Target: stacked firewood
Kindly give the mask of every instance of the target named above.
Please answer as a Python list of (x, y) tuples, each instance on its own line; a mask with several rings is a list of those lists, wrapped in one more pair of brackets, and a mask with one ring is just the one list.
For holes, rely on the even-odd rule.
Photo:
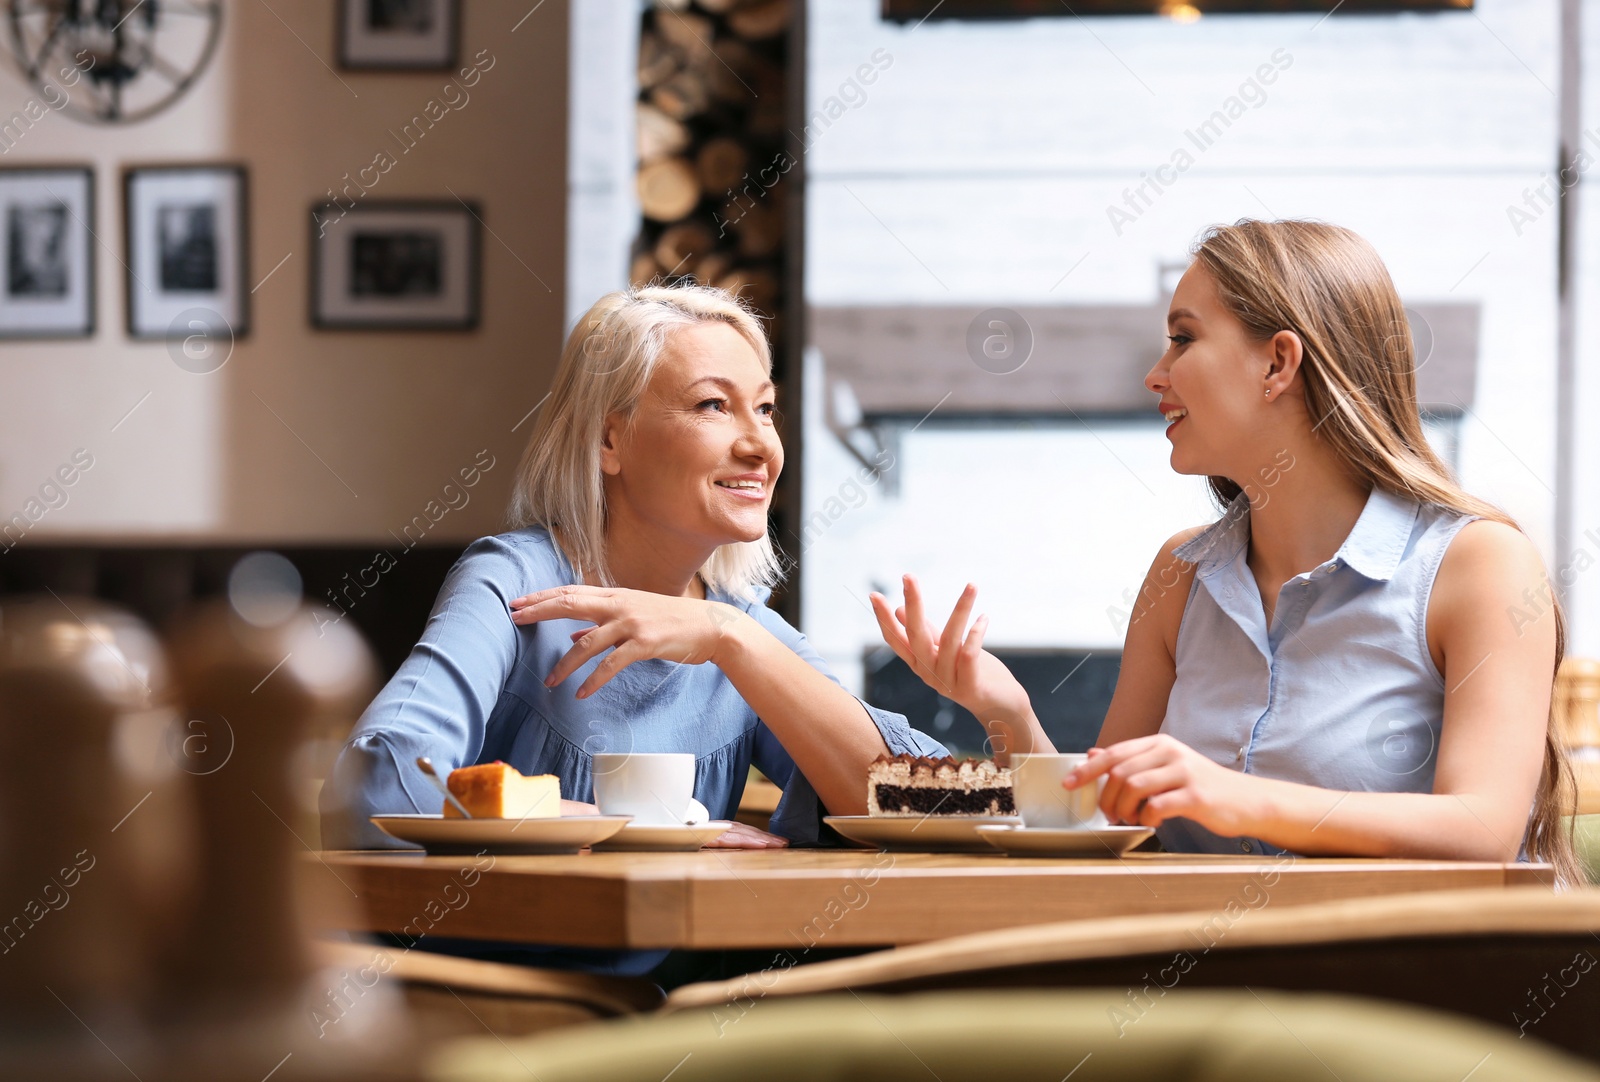
[(776, 319), (781, 301), (786, 214), (784, 176), (796, 164), (787, 147), (785, 66), (790, 24), (790, 0), (656, 0), (644, 13), (639, 46), (637, 124), (638, 169), (637, 186), (643, 220), (631, 259), (630, 277), (635, 284), (692, 280), (736, 291), (764, 315)]

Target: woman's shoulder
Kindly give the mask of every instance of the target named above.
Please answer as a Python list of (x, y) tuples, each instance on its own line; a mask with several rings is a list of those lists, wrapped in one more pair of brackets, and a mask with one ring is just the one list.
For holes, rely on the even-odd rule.
[(1555, 607), (1552, 585), (1537, 547), (1527, 535), (1509, 523), (1480, 518), (1462, 524), (1455, 532), (1443, 554), (1426, 601), (1426, 635), (1436, 663), (1445, 648), (1464, 632), (1481, 651), (1509, 653), (1530, 638), (1553, 647), (1556, 636), (1555, 621), (1549, 618)]
[(567, 585), (574, 581), (569, 564), (548, 531), (541, 527), (531, 526), (479, 538), (468, 545), (452, 570), (451, 578), (461, 580), (489, 580), (504, 589), (514, 588), (514, 596), (557, 585)]
[(1189, 590), (1201, 560), (1208, 554), (1209, 542), (1219, 523), (1208, 523), (1183, 529), (1168, 538), (1160, 547), (1151, 564), (1130, 615), (1130, 624), (1137, 624), (1142, 617), (1151, 616), (1170, 654), (1175, 654), (1177, 637), (1187, 605)]
[(1499, 595), (1508, 589), (1519, 596), (1526, 588), (1540, 594), (1548, 589), (1545, 567), (1537, 547), (1527, 535), (1511, 524), (1483, 517), (1463, 522), (1456, 528), (1445, 549), (1434, 584), (1435, 594), (1441, 591)]

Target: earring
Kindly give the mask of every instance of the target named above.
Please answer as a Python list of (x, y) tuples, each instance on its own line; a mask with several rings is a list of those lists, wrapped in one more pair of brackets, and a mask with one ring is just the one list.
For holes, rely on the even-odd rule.
[(1265, 391), (1265, 397), (1269, 400), (1271, 395), (1270, 388)]

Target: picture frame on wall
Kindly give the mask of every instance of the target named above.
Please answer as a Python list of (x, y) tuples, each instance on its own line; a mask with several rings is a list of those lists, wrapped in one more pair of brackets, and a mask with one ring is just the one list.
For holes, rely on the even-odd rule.
[(369, 201), (353, 206), (325, 202), (311, 208), (311, 236), (314, 255), (311, 277), (311, 325), (325, 329), (410, 330), (472, 330), (479, 324), (479, 302), (481, 213), (475, 203), (442, 201)]
[(341, 67), (348, 70), (450, 70), (456, 66), (459, 44), (459, 0), (340, 0), (338, 7), (338, 54)]
[(244, 167), (231, 164), (135, 166), (124, 171), (124, 208), (128, 334), (139, 339), (185, 338), (197, 333), (238, 338), (249, 332), (248, 237), (247, 181)]
[(94, 180), (92, 168), (77, 166), (0, 167), (0, 292), (0, 339), (90, 337), (95, 331)]

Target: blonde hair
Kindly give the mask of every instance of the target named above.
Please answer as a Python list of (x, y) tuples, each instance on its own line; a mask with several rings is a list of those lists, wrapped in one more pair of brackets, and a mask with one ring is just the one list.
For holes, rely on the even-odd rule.
[[(1213, 278), (1224, 304), (1254, 338), (1264, 341), (1285, 328), (1299, 335), (1304, 350), (1300, 370), (1308, 414), (1317, 419), (1315, 431), (1361, 480), (1386, 492), (1520, 528), (1503, 510), (1464, 491), (1426, 440), (1417, 403), (1414, 347), (1405, 310), (1384, 263), (1370, 244), (1350, 230), (1313, 221), (1243, 221), (1208, 229), (1191, 253)], [(1562, 817), (1573, 804), (1576, 784), (1553, 707), (1546, 728), (1544, 760), (1527, 837), (1529, 856), (1552, 863), (1563, 882), (1581, 884), (1585, 878), (1574, 852), (1571, 823), (1562, 829)], [(1234, 480), (1213, 476), (1207, 480), (1214, 496), (1226, 505), (1242, 491)], [(1565, 618), (1557, 603), (1555, 665), (1558, 669), (1565, 651)]]
[[(710, 322), (727, 323), (751, 345), (767, 375), (771, 372), (771, 352), (759, 321), (731, 292), (701, 285), (649, 286), (613, 292), (601, 298), (579, 319), (566, 340), (550, 395), (538, 418), (521, 459), (508, 512), (510, 529), (538, 526), (547, 530), (577, 572), (602, 585), (614, 585), (605, 556), (606, 501), (601, 466), (601, 448), (605, 422), (612, 413), (631, 417), (674, 330)], [(756, 588), (773, 588), (782, 578), (782, 568), (770, 537), (719, 546), (699, 571), (707, 586), (737, 598), (756, 599)]]

